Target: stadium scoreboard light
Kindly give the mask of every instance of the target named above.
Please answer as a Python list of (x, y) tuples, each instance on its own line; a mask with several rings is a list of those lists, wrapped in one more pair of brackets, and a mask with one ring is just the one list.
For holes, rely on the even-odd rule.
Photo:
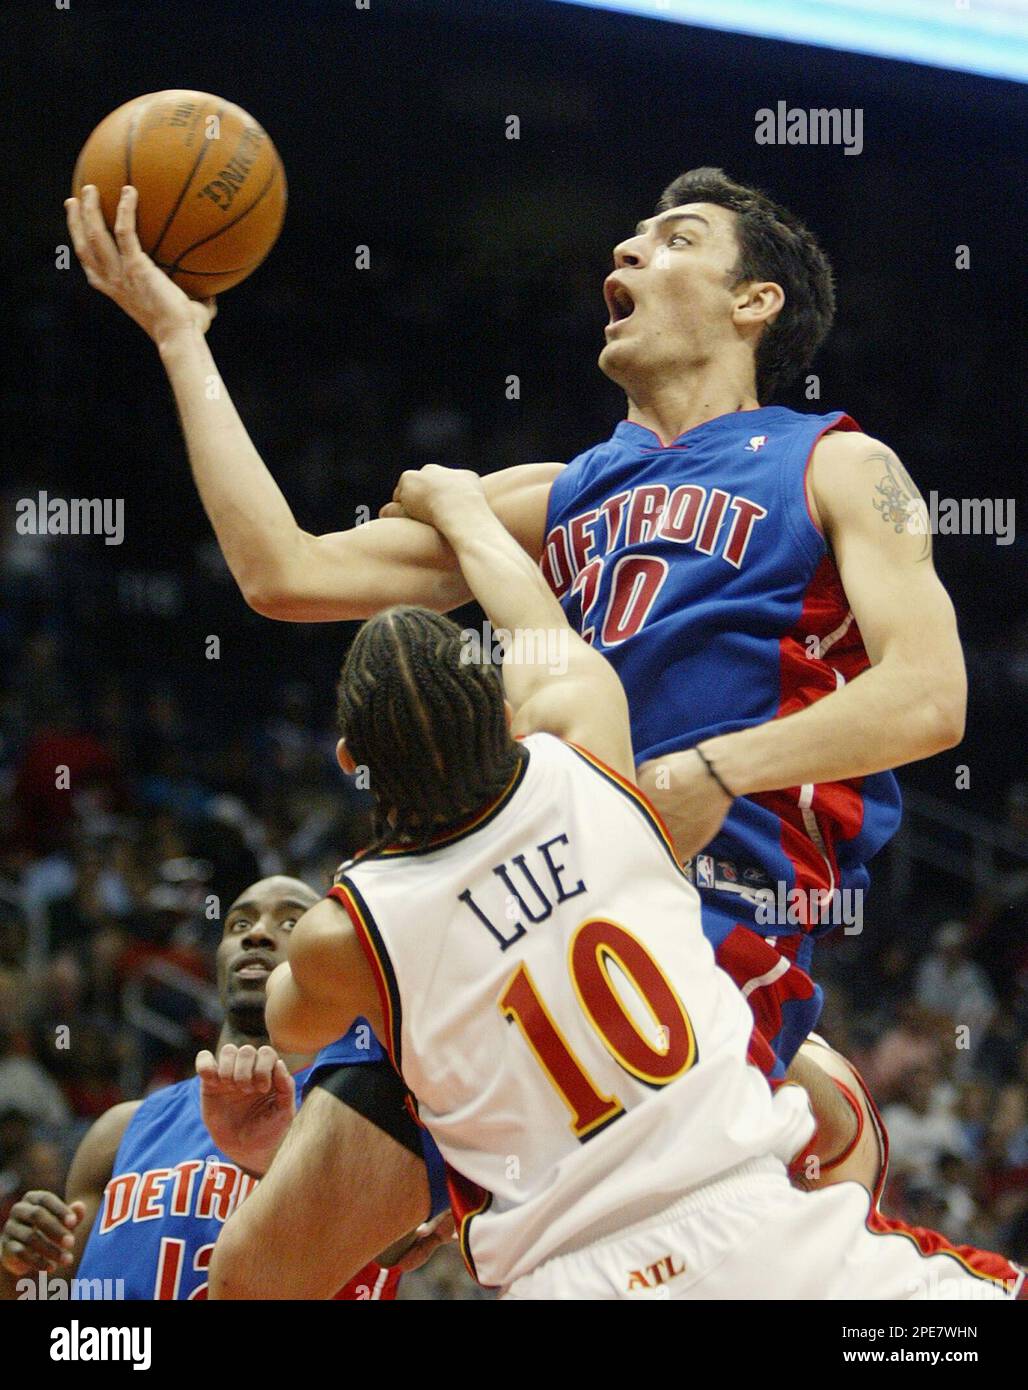
[(1020, 81), (1028, 81), (1028, 0), (560, 0), (567, 3), (724, 30), (868, 54)]

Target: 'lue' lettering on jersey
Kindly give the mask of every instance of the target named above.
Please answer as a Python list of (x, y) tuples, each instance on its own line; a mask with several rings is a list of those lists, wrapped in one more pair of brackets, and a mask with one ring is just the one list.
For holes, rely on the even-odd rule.
[[(565, 884), (560, 876), (568, 871), (565, 862), (555, 863), (553, 845), (568, 845), (568, 837), (563, 833), (552, 837), (535, 847), (535, 851), (544, 863), (546, 872), (541, 873), (544, 888), (527, 865), (525, 852), (513, 855), (511, 859), (492, 868), (492, 872), (507, 890), (506, 896), (500, 901), (498, 910), (490, 903), (493, 919), (473, 896), (470, 888), (465, 888), (458, 896), (458, 901), (464, 903), (499, 943), (500, 951), (505, 950), (526, 933), (526, 923), (516, 916), (511, 920), (511, 908), (515, 905), (531, 924), (537, 924), (549, 918), (555, 904), (560, 904), (586, 891), (586, 885), (580, 877), (572, 887)], [(522, 887), (534, 897), (534, 909), (526, 900)], [(521, 885), (515, 884), (515, 875)]]

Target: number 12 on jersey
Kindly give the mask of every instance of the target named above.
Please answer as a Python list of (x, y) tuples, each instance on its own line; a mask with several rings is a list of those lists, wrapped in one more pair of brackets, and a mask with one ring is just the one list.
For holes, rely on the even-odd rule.
[[(667, 978), (642, 943), (622, 925), (598, 917), (579, 924), (570, 942), (568, 962), (570, 977), (583, 1012), (605, 1048), (622, 1069), (650, 1087), (660, 1088), (689, 1070), (698, 1058), (695, 1036), (689, 1016)], [(572, 1114), (571, 1129), (583, 1142), (625, 1112), (619, 1096), (602, 1092), (572, 1049), (539, 994), (530, 972), (522, 963), (509, 979), (497, 1004), (506, 1018), (516, 1023), (546, 1075)], [(651, 1037), (642, 1032), (617, 992), (609, 971), (613, 963), (632, 984), (654, 1023)]]

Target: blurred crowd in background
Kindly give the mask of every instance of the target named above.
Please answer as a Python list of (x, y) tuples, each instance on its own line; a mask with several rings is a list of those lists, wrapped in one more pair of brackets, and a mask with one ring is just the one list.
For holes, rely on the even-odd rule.
[[(59, 638), (22, 635), (14, 685), (3, 704), (2, 855), (0, 862), (0, 1215), (27, 1188), (62, 1189), (67, 1163), (86, 1127), (111, 1105), (191, 1074), (195, 1052), (214, 1041), (220, 1024), (211, 984), (221, 914), (246, 884), (269, 873), (291, 873), (324, 890), (338, 861), (361, 844), (368, 831), (368, 807), (335, 766), (330, 702), (300, 679), (281, 685), (271, 718), (250, 721), (241, 690), (235, 734), (226, 741), (165, 686), (134, 703), (117, 673), (106, 671), (95, 703), (67, 687)], [(915, 902), (896, 906), (878, 896), (860, 935), (827, 941), (819, 949), (820, 976), (827, 984), (823, 1027), (831, 1042), (861, 1066), (884, 1115), (893, 1150), (886, 1210), (1028, 1261), (1028, 873), (1013, 867), (962, 921), (927, 922)], [(1028, 821), (1028, 789), (1022, 783), (1011, 790), (1011, 824)], [(55, 769), (68, 768), (69, 789), (55, 788)]]
[[(510, 7), (411, 0), (406, 17), (385, 9), (341, 44), (341, 11), (313, 4), (311, 26), (248, 31), (249, 75), (226, 95), (258, 113), (276, 139), (290, 177), (291, 206), (282, 243), (249, 284), (227, 295), (210, 337), (228, 388), (303, 527), (336, 530), (375, 514), (402, 469), (434, 461), (486, 471), (539, 459), (567, 459), (611, 433), (624, 399), (597, 371), (610, 247), (651, 209), (663, 185), (687, 166), (712, 162), (770, 189), (819, 231), (839, 273), (839, 324), (816, 363), (820, 395), (797, 388), (783, 403), (814, 411), (843, 408), (897, 449), (927, 494), (1007, 497), (1013, 488), (1014, 387), (1005, 300), (1017, 222), (1008, 194), (1013, 163), (996, 116), (994, 83), (607, 16), (602, 22), (572, 8), (526, 3), (519, 26)], [(221, 68), (181, 67), (181, 25), (155, 12), (129, 45), (111, 43), (101, 8), (88, 35), (55, 25), (47, 74), (54, 97), (16, 143), (14, 179), (39, 191), (26, 211), (25, 244), (43, 249), (6, 279), (11, 325), (3, 401), (11, 458), (0, 497), (0, 1214), (26, 1188), (61, 1189), (68, 1160), (87, 1125), (113, 1103), (186, 1076), (219, 1027), (211, 985), (221, 914), (249, 881), (283, 871), (325, 889), (336, 865), (368, 835), (368, 804), (335, 767), (332, 687), (352, 626), (272, 624), (241, 601), (193, 493), (170, 398), (155, 355), (134, 327), (87, 288), (77, 268), (56, 269), (52, 247), (66, 241), (59, 208), (79, 143), (109, 108), (141, 91), (178, 84), (220, 91)], [(1009, 831), (985, 887), (924, 869), (896, 893), (889, 850), (876, 862), (861, 934), (825, 940), (814, 960), (826, 992), (823, 1032), (864, 1070), (893, 1138), (886, 1210), (1028, 1261), (1028, 660), (1025, 545), (968, 535), (936, 539), (936, 563), (956, 602), (972, 682), (967, 738), (957, 751), (903, 771), (902, 781)], [(787, 94), (797, 104), (866, 106), (866, 153), (754, 147), (752, 110)], [(59, 497), (122, 497), (125, 541), (18, 533), (15, 505), (43, 489)], [(444, 1256), (406, 1296), (466, 1296), (469, 1285)], [(203, 10), (211, 52), (241, 43), (237, 19)], [(971, 243), (971, 271), (954, 270), (954, 247)], [(356, 246), (371, 246), (371, 270), (354, 270)], [(504, 138), (504, 118), (519, 112), (521, 139)], [(293, 93), (282, 70), (308, 74)], [(81, 118), (46, 126), (56, 108)]]

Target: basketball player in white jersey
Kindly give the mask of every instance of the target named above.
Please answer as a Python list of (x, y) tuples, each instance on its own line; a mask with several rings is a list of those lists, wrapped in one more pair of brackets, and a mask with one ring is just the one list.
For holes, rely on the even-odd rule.
[[(266, 992), (269, 1031), (280, 1050), (311, 1052), (363, 1014), (383, 1041), (451, 1170), (451, 1196), (464, 1256), (474, 1276), (513, 1299), (1010, 1298), (1020, 1292), (1024, 1274), (1000, 1257), (875, 1230), (869, 1194), (854, 1182), (806, 1193), (790, 1185), (786, 1165), (810, 1139), (815, 1124), (803, 1089), (785, 1084), (774, 1093), (747, 1056), (753, 1017), (702, 934), (698, 896), (682, 872), (664, 827), (637, 788), (626, 699), (612, 666), (574, 634), (536, 567), (492, 514), (476, 475), (431, 467), (402, 477), (397, 496), (407, 512), (437, 527), (455, 551), (466, 580), (497, 630), (515, 633), (501, 680), (492, 666), (471, 660), (456, 624), (423, 608), (391, 609), (364, 624), (347, 655), (339, 684), (340, 764), (366, 767), (381, 821), (373, 848), (343, 866), (330, 896), (304, 915)], [(276, 1266), (293, 1237), (283, 1193), (317, 1201), (317, 1181), (287, 1138), (260, 1186), (225, 1226), (210, 1266), (211, 1297), (249, 1297), (253, 1265), (285, 1289)], [(326, 1242), (346, 1243), (347, 1212), (325, 1210)]]

